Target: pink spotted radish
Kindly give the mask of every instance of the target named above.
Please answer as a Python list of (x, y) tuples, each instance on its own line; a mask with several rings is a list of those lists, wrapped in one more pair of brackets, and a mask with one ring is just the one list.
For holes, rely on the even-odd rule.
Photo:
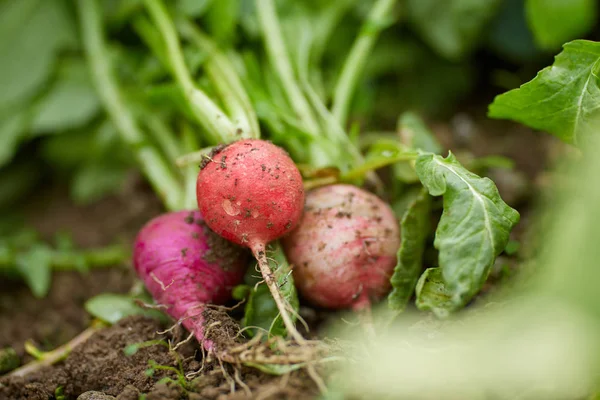
[(134, 266), (137, 273), (156, 302), (167, 307), (167, 313), (176, 320), (181, 321), (184, 327), (194, 334), (203, 347), (210, 352), (215, 351), (216, 344), (206, 336), (205, 304), (223, 304), (231, 298), (232, 287), (241, 283), (249, 260), (249, 255), (246, 250), (227, 241), (210, 230), (198, 211), (179, 211), (161, 215), (148, 222), (140, 231), (134, 244)]
[(379, 300), (390, 291), (390, 277), (396, 264), (396, 254), (400, 245), (399, 226), (391, 208), (377, 196), (351, 185), (337, 184), (316, 189), (307, 193), (304, 215), (298, 227), (282, 241), (288, 260), (294, 266), (293, 273), (296, 285), (303, 298), (315, 305), (332, 309), (341, 309), (350, 308), (357, 310), (368, 308), (372, 302)]
[(301, 175), (295, 164), (283, 149), (267, 141), (252, 139), (238, 141), (216, 149), (202, 166), (197, 179), (197, 197), (199, 209), (211, 229), (228, 240), (250, 249), (256, 258), (262, 275), (278, 307), (282, 319), (289, 333), (299, 342), (303, 342), (303, 338), (296, 330), (292, 320), (288, 313), (288, 307), (278, 287), (267, 260), (265, 249), (268, 243), (281, 237), (293, 230), (302, 215), (304, 203), (304, 191)]

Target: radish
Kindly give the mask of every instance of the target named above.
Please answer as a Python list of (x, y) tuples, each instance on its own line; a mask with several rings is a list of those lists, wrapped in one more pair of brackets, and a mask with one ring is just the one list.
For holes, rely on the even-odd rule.
[(304, 203), (304, 192), (302, 180), (299, 170), (285, 151), (267, 141), (255, 139), (234, 142), (228, 145), (216, 148), (201, 166), (197, 181), (197, 197), (199, 209), (211, 229), (228, 240), (249, 248), (257, 260), (262, 275), (276, 303), (282, 319), (289, 333), (301, 344), (304, 340), (296, 330), (289, 314), (287, 304), (278, 287), (266, 257), (266, 245), (293, 230), (301, 217)]
[(194, 334), (203, 347), (209, 352), (215, 352), (219, 347), (218, 343), (206, 337), (208, 324), (213, 322), (207, 316), (206, 304), (223, 304), (231, 298), (232, 288), (242, 282), (249, 258), (246, 250), (227, 241), (210, 230), (198, 211), (179, 211), (161, 215), (148, 222), (141, 230), (136, 238), (134, 250), (134, 266), (137, 273), (156, 302), (167, 307), (167, 313), (176, 320), (181, 321), (184, 327)]
[(316, 189), (307, 193), (304, 215), (299, 225), (282, 243), (288, 259), (293, 266), (293, 274), (297, 288), (304, 298), (315, 305), (332, 309), (351, 308), (355, 310), (368, 309), (371, 303), (381, 299), (391, 289), (390, 278), (396, 264), (396, 254), (400, 245), (400, 236), (398, 223), (391, 208), (377, 196), (351, 185), (337, 184)]

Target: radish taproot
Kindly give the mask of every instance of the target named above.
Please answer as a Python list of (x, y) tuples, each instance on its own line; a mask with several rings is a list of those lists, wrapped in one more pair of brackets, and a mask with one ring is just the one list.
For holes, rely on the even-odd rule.
[(281, 293), (267, 260), (266, 245), (292, 231), (297, 224), (302, 214), (304, 205), (304, 189), (300, 172), (292, 160), (283, 149), (267, 141), (255, 139), (236, 141), (228, 145), (217, 147), (201, 166), (197, 181), (197, 197), (199, 209), (211, 229), (228, 240), (250, 249), (257, 260), (262, 275), (277, 305), (281, 317), (290, 335), (301, 344), (304, 340), (295, 328), (288, 311), (289, 306)]
[(249, 260), (249, 254), (245, 249), (227, 241), (209, 229), (198, 211), (179, 211), (161, 215), (148, 222), (140, 231), (134, 244), (134, 266), (137, 273), (158, 305), (166, 306), (167, 313), (194, 334), (205, 350), (215, 352), (220, 345), (206, 336), (208, 322), (206, 318), (206, 304), (222, 304), (231, 299), (232, 288), (241, 283)]
[(372, 302), (379, 300), (390, 290), (390, 278), (396, 264), (396, 254), (400, 245), (400, 235), (398, 223), (391, 208), (377, 196), (351, 185), (338, 184), (317, 188), (307, 193), (304, 214), (299, 226), (288, 236), (281, 241), (289, 261), (293, 266), (293, 275), (298, 289), (303, 298), (315, 305), (332, 309), (341, 309), (350, 308), (357, 310), (368, 308)]

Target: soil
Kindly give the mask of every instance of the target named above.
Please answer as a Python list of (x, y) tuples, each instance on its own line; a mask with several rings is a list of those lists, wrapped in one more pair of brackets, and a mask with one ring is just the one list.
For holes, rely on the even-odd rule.
[[(87, 399), (137, 399), (143, 392), (147, 399), (314, 399), (318, 393), (314, 381), (301, 370), (282, 376), (271, 376), (246, 367), (237, 371), (231, 366), (203, 360), (196, 340), (189, 341), (175, 352), (160, 344), (142, 348), (132, 356), (125, 355), (124, 348), (131, 344), (161, 338), (177, 343), (188, 336), (180, 327), (163, 335), (157, 334), (167, 328), (155, 320), (141, 317), (130, 317), (111, 327), (104, 328), (71, 352), (65, 360), (22, 378), (0, 377), (0, 399), (74, 399), (86, 392)], [(135, 280), (130, 266), (118, 266), (83, 274), (72, 272), (54, 273), (50, 294), (45, 299), (35, 299), (22, 283), (0, 280), (0, 348), (14, 347), (24, 364), (32, 359), (24, 350), (25, 340), (32, 340), (39, 349), (49, 350), (67, 342), (89, 326), (91, 319), (82, 306), (87, 299), (102, 292), (127, 293)], [(134, 176), (119, 195), (108, 198), (90, 206), (81, 206), (70, 203), (65, 189), (53, 188), (34, 199), (26, 208), (27, 221), (48, 238), (58, 231), (71, 231), (77, 245), (84, 247), (106, 245), (121, 241), (131, 243), (139, 228), (152, 217), (161, 212), (159, 203), (139, 177)], [(465, 114), (457, 116), (450, 124), (434, 124), (435, 130), (443, 145), (458, 153), (462, 148), (478, 156), (501, 153), (515, 161), (517, 171), (523, 173), (528, 189), (543, 170), (549, 151), (555, 144), (551, 137), (511, 124), (482, 122), (480, 118), (472, 119)], [(498, 187), (504, 198), (512, 198), (511, 205), (518, 207), (524, 221), (528, 221), (530, 193), (521, 194), (510, 176)], [(162, 378), (178, 379), (173, 371), (156, 370), (153, 375), (148, 373), (150, 360), (161, 366), (177, 367), (180, 359), (183, 374), (196, 373), (185, 385), (160, 382)], [(304, 314), (309, 322), (322, 319), (322, 311), (307, 309)], [(514, 232), (513, 239), (521, 236), (526, 222)], [(55, 396), (59, 387), (65, 397)], [(236, 374), (242, 384), (235, 380)]]

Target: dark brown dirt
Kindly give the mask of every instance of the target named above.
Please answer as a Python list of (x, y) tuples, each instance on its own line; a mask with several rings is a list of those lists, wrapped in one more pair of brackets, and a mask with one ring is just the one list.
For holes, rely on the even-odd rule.
[[(89, 315), (83, 308), (84, 302), (89, 298), (107, 291), (118, 293), (126, 292), (130, 288), (132, 281), (132, 275), (128, 269), (119, 269), (113, 268), (84, 275), (76, 272), (68, 272), (56, 273), (53, 278), (51, 289), (47, 297), (40, 299), (33, 298), (29, 289), (24, 285), (9, 281), (0, 281), (0, 348), (10, 346), (14, 348), (20, 356), (24, 355), (23, 344), (25, 340), (30, 339), (43, 350), (50, 350), (71, 339), (88, 326), (91, 320)], [(26, 356), (25, 361), (30, 359)]]
[[(87, 391), (97, 391), (123, 399), (137, 399), (140, 393), (147, 393), (146, 399), (245, 399), (252, 398), (275, 399), (307, 399), (315, 397), (316, 391), (310, 379), (301, 372), (295, 372), (286, 377), (278, 377), (261, 374), (252, 369), (242, 368), (237, 373), (246, 386), (234, 382), (236, 371), (230, 366), (225, 366), (226, 374), (218, 363), (206, 362), (201, 374), (187, 383), (185, 388), (177, 383), (158, 383), (161, 378), (177, 379), (175, 373), (156, 370), (153, 375), (146, 374), (151, 360), (162, 366), (176, 367), (181, 359), (184, 374), (198, 371), (202, 365), (196, 351), (198, 342), (191, 342), (184, 346), (175, 354), (162, 345), (155, 345), (142, 348), (132, 356), (126, 356), (123, 350), (128, 345), (164, 337), (156, 333), (164, 328), (155, 320), (138, 316), (125, 319), (112, 327), (103, 329), (73, 351), (65, 361), (38, 371), (23, 378), (8, 377), (0, 378), (0, 399), (49, 399), (60, 386), (67, 398), (73, 398)], [(163, 338), (180, 342), (185, 336), (185, 332), (178, 330), (172, 335)], [(230, 335), (229, 327), (219, 335)]]

